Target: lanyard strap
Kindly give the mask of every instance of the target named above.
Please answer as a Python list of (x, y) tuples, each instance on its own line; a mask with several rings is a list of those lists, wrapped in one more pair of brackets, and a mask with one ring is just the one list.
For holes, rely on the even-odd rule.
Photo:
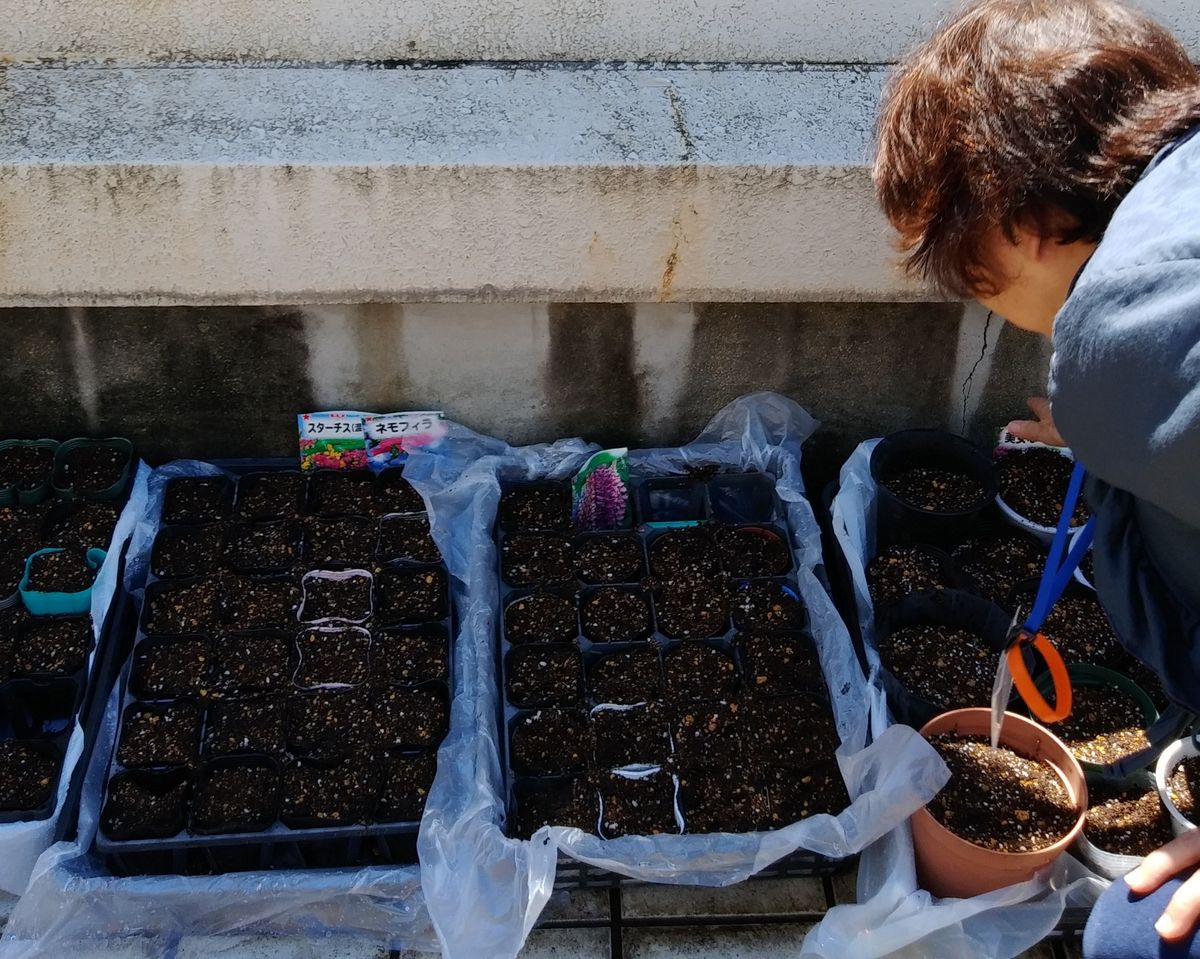
[(1068, 552), (1066, 545), (1069, 534), (1070, 522), (1079, 499), (1085, 472), (1083, 465), (1076, 462), (1073, 469), (1063, 507), (1051, 545), (1045, 570), (1042, 575), (1035, 601), (1022, 627), (1029, 635), (1038, 633), (1054, 605), (1062, 595), (1092, 542), (1095, 530), (1095, 517), (1089, 518)]

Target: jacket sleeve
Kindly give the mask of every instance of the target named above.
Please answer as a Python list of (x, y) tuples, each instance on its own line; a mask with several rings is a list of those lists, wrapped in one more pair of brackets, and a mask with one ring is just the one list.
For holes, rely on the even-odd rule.
[(1200, 528), (1200, 260), (1181, 259), (1133, 266), (1095, 276), (1084, 275), (1055, 321), (1050, 383), (1051, 403), (1056, 426), (1079, 460), (1097, 477), (1157, 506), (1191, 526)]

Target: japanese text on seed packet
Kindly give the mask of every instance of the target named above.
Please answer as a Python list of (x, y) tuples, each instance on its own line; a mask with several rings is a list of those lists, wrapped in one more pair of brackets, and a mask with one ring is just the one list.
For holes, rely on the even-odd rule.
[(307, 471), (322, 469), (381, 469), (402, 464), (411, 449), (436, 445), (446, 435), (447, 427), (442, 411), (411, 411), (382, 414), (346, 410), (300, 413), (297, 418), (299, 437), (300, 469)]

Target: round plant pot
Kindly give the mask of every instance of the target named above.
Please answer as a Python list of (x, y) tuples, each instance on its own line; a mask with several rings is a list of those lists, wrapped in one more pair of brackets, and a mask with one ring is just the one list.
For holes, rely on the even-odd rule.
[[(1045, 544), (1050, 544), (1056, 532), (1056, 528), (1052, 526), (1046, 526), (1036, 523), (1017, 512), (1004, 501), (998, 489), (995, 495), (995, 502), (1005, 520), (1035, 537)], [(1037, 444), (1036, 448), (1050, 449), (1070, 462), (1075, 463), (1072, 455), (1064, 449)], [(1020, 451), (1024, 449), (1035, 448), (1034, 444), (1027, 446), (1001, 447), (1006, 455), (1020, 455)], [(1079, 529), (1079, 526), (1071, 526), (1072, 530)]]
[[(1056, 769), (1079, 811), (1076, 822), (1068, 834), (1052, 845), (1033, 852), (1013, 853), (987, 849), (959, 837), (936, 821), (926, 808), (919, 809), (911, 818), (918, 877), (923, 887), (939, 897), (969, 898), (1032, 878), (1038, 871), (1051, 865), (1077, 840), (1083, 829), (1087, 804), (1087, 787), (1083, 771), (1065, 745), (1044, 728), (1021, 716), (1006, 712), (1000, 735), (1000, 744), (1027, 758), (1044, 760)], [(924, 737), (945, 733), (967, 736), (990, 736), (990, 710), (982, 707), (948, 712), (934, 718), (920, 730)]]
[[(52, 492), (51, 479), (54, 471), (52, 466), (44, 481), (31, 490), (18, 490), (16, 486), (0, 486), (0, 507), (10, 507), (15, 505), (28, 506), (42, 502)], [(52, 439), (39, 439), (37, 440), (11, 440), (0, 442), (0, 451), (15, 447), (41, 447), (56, 451), (60, 443)]]
[(1200, 756), (1200, 749), (1192, 738), (1179, 740), (1167, 747), (1158, 759), (1154, 773), (1155, 783), (1163, 803), (1169, 814), (1172, 828), (1177, 837), (1198, 827), (1183, 815), (1171, 798), (1168, 786), (1169, 780), (1179, 763), (1186, 759)]
[[(960, 534), (965, 524), (978, 517), (988, 508), (997, 495), (997, 479), (992, 461), (982, 450), (964, 438), (948, 432), (929, 429), (914, 429), (894, 433), (882, 439), (873, 450), (870, 461), (871, 476), (878, 488), (876, 503), (877, 542), (880, 549), (895, 542), (917, 542), (945, 546)], [(941, 469), (970, 476), (982, 486), (983, 492), (978, 501), (968, 509), (946, 512), (923, 510), (898, 497), (886, 486), (889, 480), (906, 471), (920, 467)]]
[[(20, 597), (27, 610), (34, 615), (79, 615), (90, 611), (92, 587), (74, 592), (49, 592), (29, 589), (29, 582), (31, 565), (35, 557), (43, 554), (61, 552), (61, 548), (48, 548), (35, 551), (26, 559), (25, 570), (20, 583), (19, 590)], [(87, 564), (94, 571), (98, 571), (106, 557), (106, 551), (93, 548), (86, 551)]]
[[(122, 499), (128, 490), (133, 476), (135, 457), (132, 441), (122, 437), (109, 437), (100, 439), (76, 438), (65, 441), (55, 451), (52, 483), (55, 494), (64, 500), (113, 501)], [(115, 450), (124, 457), (124, 465), (119, 479), (106, 488), (79, 492), (64, 478), (64, 466), (67, 457), (73, 450), (91, 447), (107, 447)]]
[[(1088, 838), (1085, 832), (1081, 832), (1071, 852), (1092, 871), (1109, 880), (1119, 879), (1141, 864), (1144, 857), (1107, 852), (1093, 844)], [(1156, 787), (1154, 776), (1148, 772), (1141, 772), (1128, 777), (1128, 782), (1151, 789)]]

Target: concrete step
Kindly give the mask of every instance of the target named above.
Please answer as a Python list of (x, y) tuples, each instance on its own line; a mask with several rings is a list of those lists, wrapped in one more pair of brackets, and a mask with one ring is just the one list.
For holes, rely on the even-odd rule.
[(9, 67), (0, 79), (0, 305), (307, 303), (434, 300), (611, 301), (889, 300), (923, 296), (897, 274), (887, 228), (875, 208), (866, 163), (883, 72), (880, 68), (505, 67), (474, 65), (434, 69), (208, 67)]

